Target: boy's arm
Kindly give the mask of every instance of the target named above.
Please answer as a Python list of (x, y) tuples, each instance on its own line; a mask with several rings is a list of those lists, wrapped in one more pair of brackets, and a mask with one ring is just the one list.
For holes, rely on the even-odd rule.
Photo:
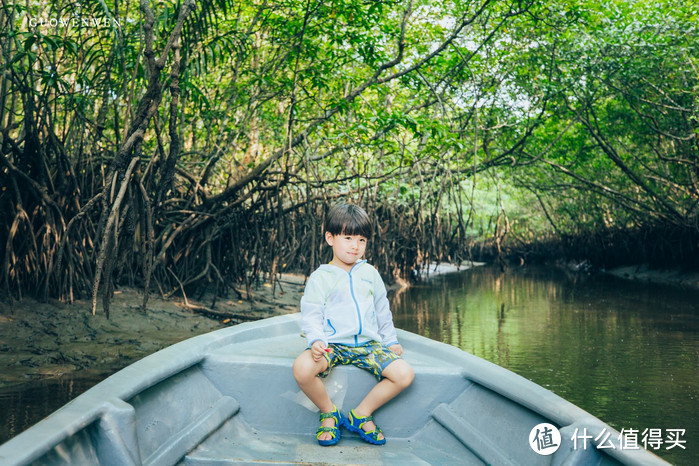
[(374, 294), (375, 302), (375, 310), (377, 319), (379, 335), (381, 336), (383, 345), (390, 346), (399, 344), (396, 331), (393, 322), (392, 314), (390, 310), (389, 302), (387, 298), (387, 292), (383, 281), (377, 270), (376, 275)]
[(327, 348), (328, 343), (323, 330), (323, 302), (324, 302), (318, 281), (311, 276), (307, 284), (303, 295), (300, 302), (301, 316), (301, 326), (307, 340), (309, 348), (316, 341), (322, 341)]

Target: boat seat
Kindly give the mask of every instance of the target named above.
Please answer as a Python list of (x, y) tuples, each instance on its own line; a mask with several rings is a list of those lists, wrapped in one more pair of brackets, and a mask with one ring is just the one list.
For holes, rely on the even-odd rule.
[[(440, 364), (430, 356), (408, 351), (403, 355), (416, 371), (416, 381), (396, 399), (388, 403), (374, 416), (389, 440), (385, 446), (378, 447), (367, 444), (355, 434), (343, 429), (341, 444), (334, 448), (319, 447), (314, 435), (318, 425), (318, 410), (299, 389), (292, 375), (293, 360), (306, 348), (305, 339), (296, 334), (270, 338), (264, 347), (246, 347), (244, 343), (229, 345), (208, 355), (201, 365), (201, 370), (222, 395), (235, 399), (240, 403), (241, 411), (186, 457), (185, 465), (260, 463), (278, 464), (282, 463), (373, 464), (389, 462), (393, 464), (429, 464), (444, 460), (445, 451), (454, 451), (454, 463), (461, 463), (470, 456), (473, 464), (482, 464), (481, 460), (463, 446), (459, 440), (447, 433), (438, 441), (428, 443), (415, 440), (416, 436), (428, 425), (436, 423), (431, 414), (439, 405), (454, 401), (470, 384), (459, 367)], [(377, 382), (370, 373), (352, 366), (337, 366), (323, 382), (334, 403), (345, 412), (355, 407)]]
[[(268, 338), (266, 346), (245, 347), (245, 342), (229, 345), (209, 354), (201, 364), (201, 370), (222, 395), (238, 400), (241, 411), (185, 457), (186, 465), (269, 464), (323, 463), (328, 464), (444, 464), (445, 456), (453, 455), (453, 464), (541, 464), (552, 459), (535, 454), (527, 442), (513, 443), (513, 431), (518, 439), (527, 439), (531, 426), (547, 422), (546, 418), (479, 383), (478, 373), (472, 374), (457, 362), (449, 364), (449, 353), (436, 352), (413, 341), (408, 342), (403, 356), (416, 371), (415, 381), (410, 387), (375, 413), (375, 420), (387, 436), (387, 444), (381, 447), (366, 444), (355, 434), (343, 429), (340, 445), (330, 448), (318, 446), (315, 437), (318, 421), (318, 410), (299, 389), (292, 375), (292, 362), (306, 347), (305, 339), (297, 333)], [(352, 366), (337, 366), (323, 382), (334, 403), (344, 412), (356, 406), (377, 382), (370, 373)], [(610, 457), (599, 464), (615, 464)]]

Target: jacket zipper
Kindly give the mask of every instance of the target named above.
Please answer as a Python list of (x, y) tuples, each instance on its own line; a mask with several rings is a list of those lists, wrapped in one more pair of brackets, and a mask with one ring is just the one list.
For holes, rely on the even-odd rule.
[(356, 308), (359, 327), (358, 333), (354, 337), (355, 342), (355, 346), (358, 346), (358, 335), (362, 334), (362, 329), (363, 325), (362, 324), (361, 311), (355, 296), (353, 283), (352, 270), (360, 263), (357, 263), (352, 267), (348, 273), (349, 277), (350, 292)]

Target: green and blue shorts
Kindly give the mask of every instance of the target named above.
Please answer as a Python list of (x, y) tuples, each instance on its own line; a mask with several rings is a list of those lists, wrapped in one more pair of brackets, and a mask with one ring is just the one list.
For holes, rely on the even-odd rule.
[(333, 349), (332, 353), (327, 351), (324, 355), (328, 363), (328, 368), (324, 371), (317, 375), (323, 378), (328, 376), (332, 368), (338, 365), (353, 365), (370, 372), (380, 381), (383, 370), (391, 363), (396, 360), (401, 358), (388, 347), (376, 341), (371, 341), (359, 346), (352, 346), (330, 343), (329, 347)]

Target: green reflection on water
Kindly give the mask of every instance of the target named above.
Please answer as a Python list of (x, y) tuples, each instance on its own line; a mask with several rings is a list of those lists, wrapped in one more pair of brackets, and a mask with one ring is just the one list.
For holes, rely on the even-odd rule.
[(66, 375), (56, 378), (51, 378), (14, 386), (0, 388), (0, 421), (0, 444), (24, 431), (105, 378), (108, 374), (98, 371), (86, 371)]
[(570, 276), (556, 270), (539, 268), (511, 270), (504, 274), (494, 268), (480, 268), (436, 278), (426, 285), (411, 288), (395, 296), (392, 305), (396, 326), (455, 346), (511, 370), (574, 403), (617, 429), (637, 429), (639, 442), (645, 429), (662, 429), (664, 438), (668, 429), (685, 429), (686, 451), (679, 448), (652, 450), (658, 455), (675, 464), (699, 464), (697, 405), (697, 376), (699, 372), (699, 292), (631, 282), (604, 275), (590, 277)]

